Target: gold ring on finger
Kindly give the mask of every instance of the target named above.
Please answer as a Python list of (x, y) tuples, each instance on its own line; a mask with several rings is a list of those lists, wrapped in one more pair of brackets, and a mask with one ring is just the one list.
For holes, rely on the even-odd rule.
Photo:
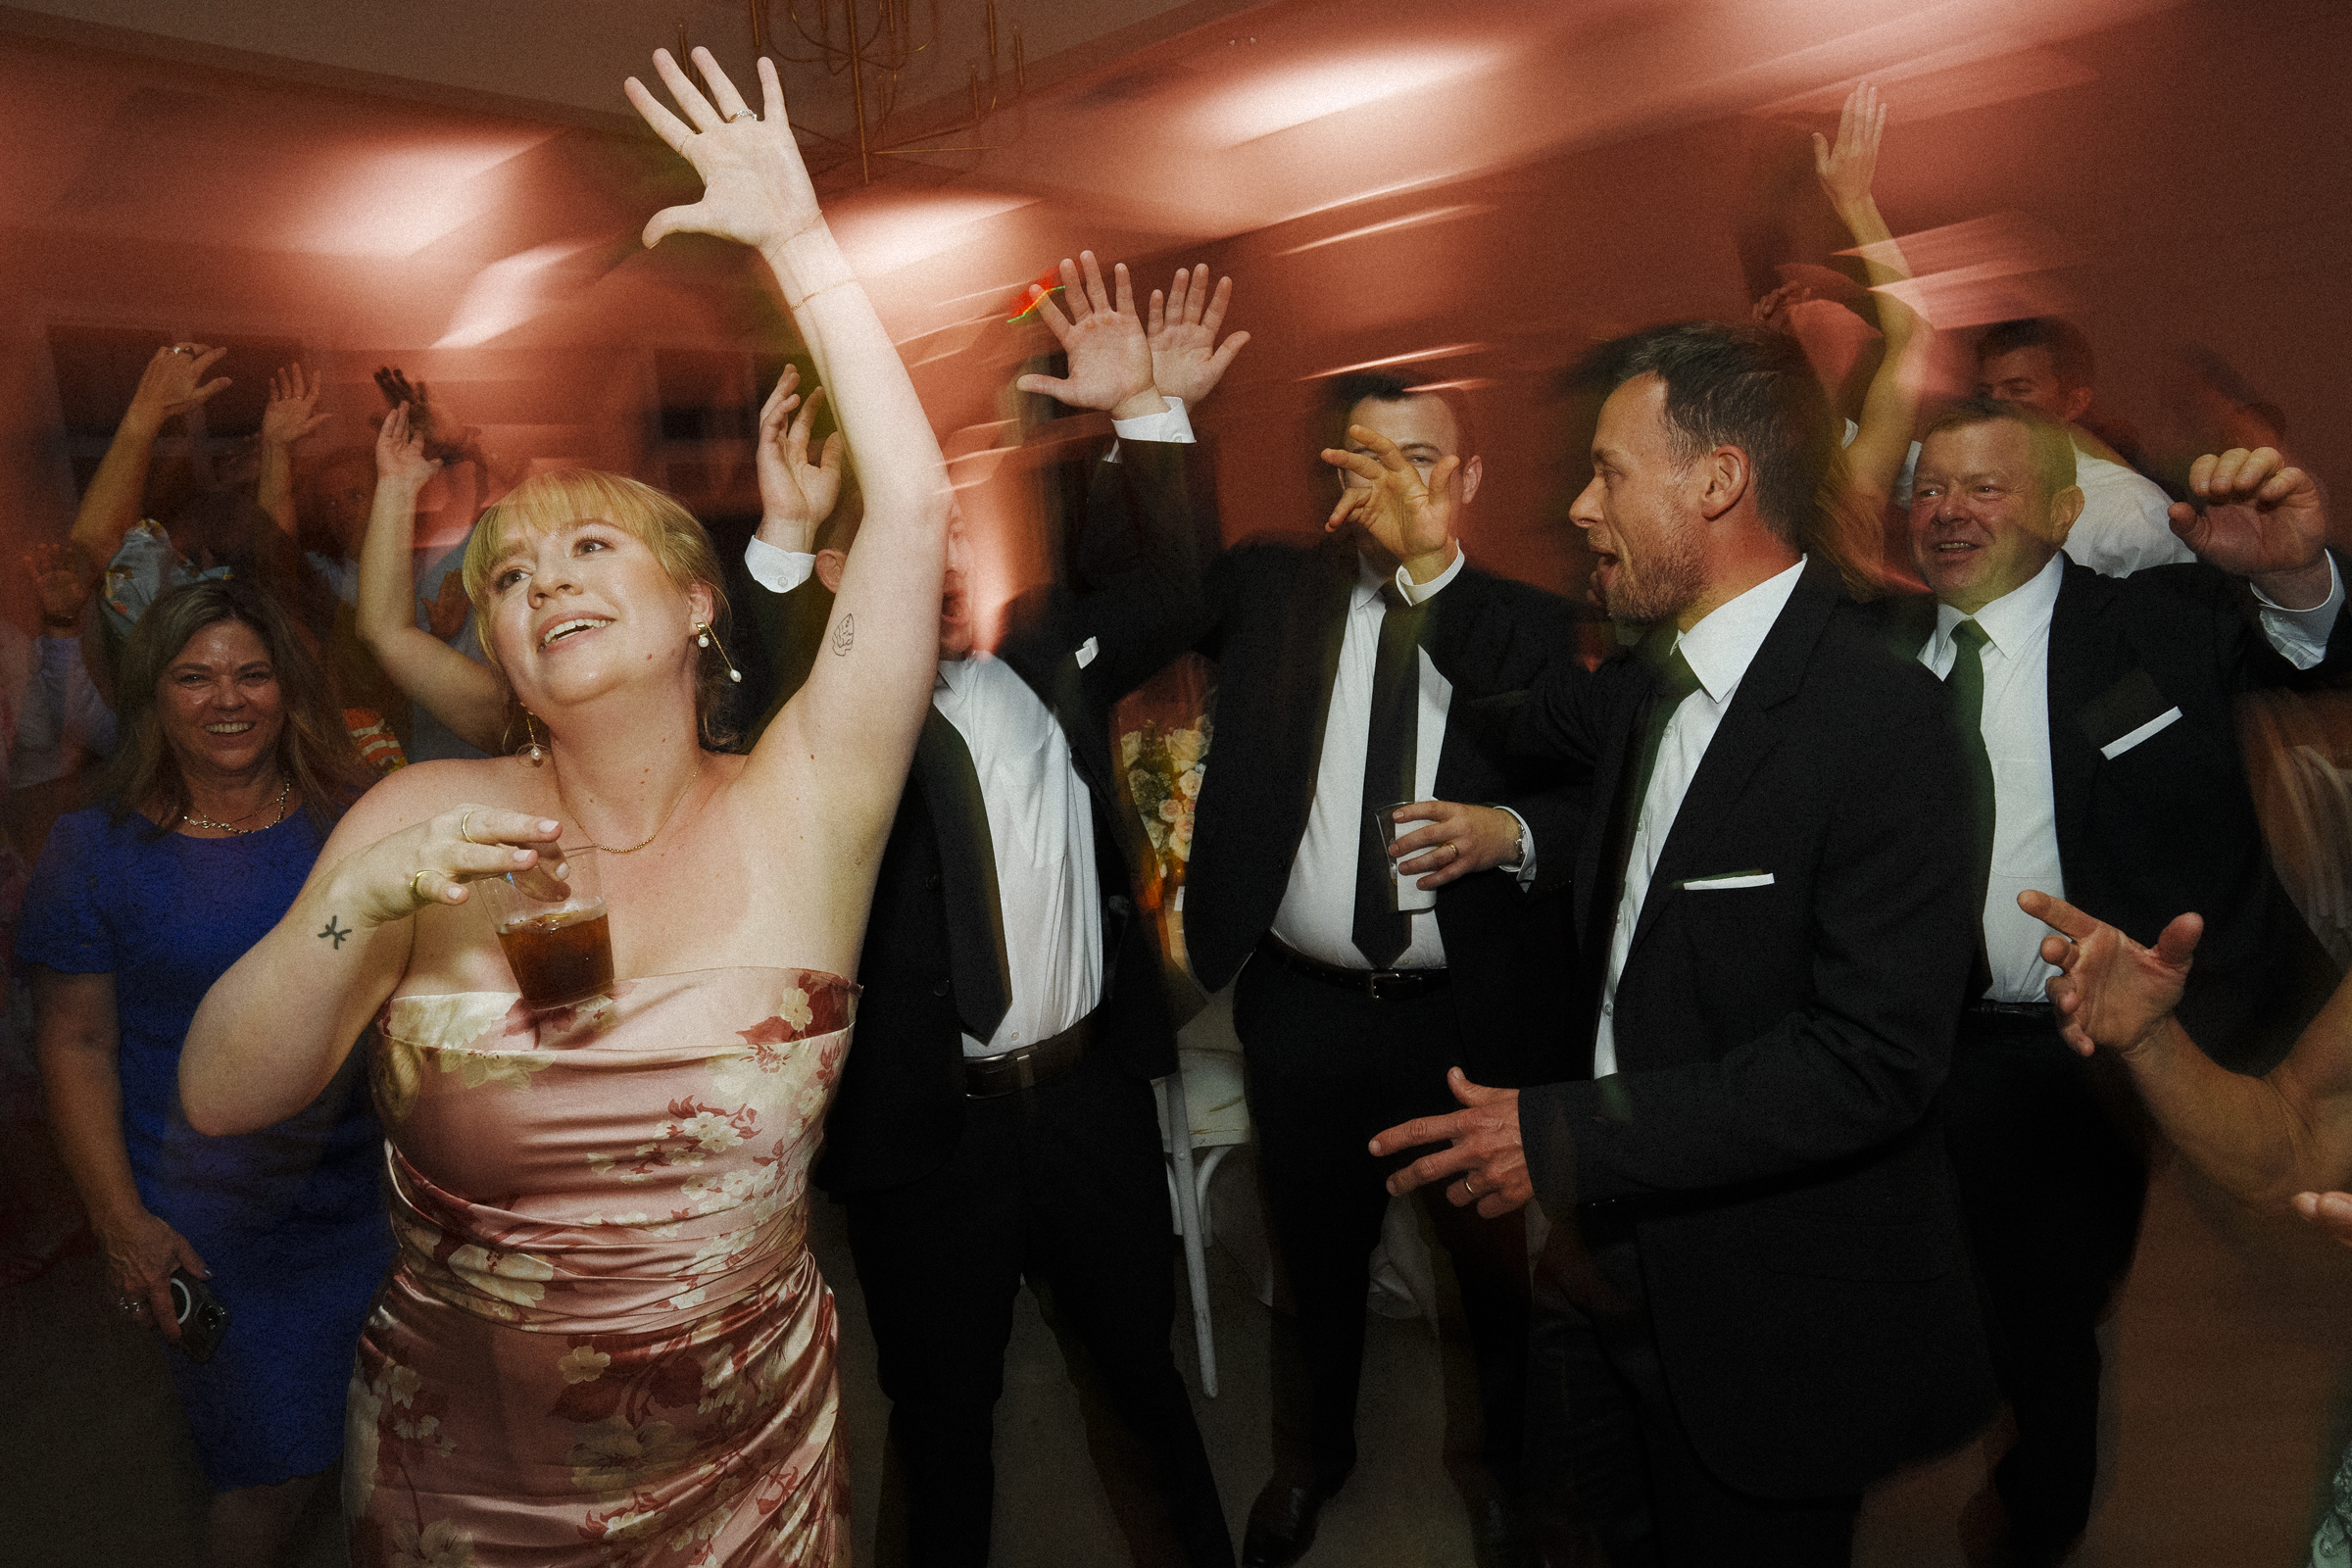
[(413, 897), (421, 903), (435, 902), (417, 886), (421, 878), (432, 873), (430, 867), (419, 869), (413, 873), (409, 883)]
[(480, 841), (471, 840), (468, 828), (470, 816), (475, 813), (475, 808), (470, 808), (461, 817), (460, 836), (463, 841), (471, 844), (476, 844)]

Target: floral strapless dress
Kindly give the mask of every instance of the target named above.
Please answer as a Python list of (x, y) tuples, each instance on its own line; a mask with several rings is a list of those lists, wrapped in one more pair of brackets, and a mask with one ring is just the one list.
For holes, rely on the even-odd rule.
[(395, 997), (381, 1012), (371, 1075), (385, 1128), (396, 1260), (361, 1338), (348, 1407), (344, 1505), (355, 1562), (395, 1568), (505, 1568), (505, 1564), (786, 1568), (849, 1562), (848, 1478), (838, 1451), (835, 1304), (806, 1245), (807, 1174), (850, 1037), (858, 988), (838, 977), (800, 969), (732, 968), (624, 981), (608, 1000), (535, 1016), (511, 992)]

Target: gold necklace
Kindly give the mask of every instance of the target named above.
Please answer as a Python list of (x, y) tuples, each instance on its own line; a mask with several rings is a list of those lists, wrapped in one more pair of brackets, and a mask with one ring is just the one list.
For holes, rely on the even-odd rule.
[(231, 821), (216, 821), (190, 810), (183, 812), (182, 821), (197, 827), (240, 836), (273, 827), (284, 820), (286, 805), (290, 794), (291, 781), (290, 777), (283, 782), (275, 803), (276, 810), (271, 822), (254, 828), (238, 827), (235, 823), (249, 820), (264, 808), (259, 808)]
[[(591, 843), (581, 847), (616, 856), (634, 853), (650, 845), (665, 828), (684, 799), (699, 781), (699, 777), (687, 785), (674, 800), (654, 831), (636, 844), (625, 848), (609, 847)], [(557, 780), (559, 799), (568, 808), (568, 802), (564, 798), (560, 775)], [(572, 812), (574, 820), (578, 820), (577, 814)]]

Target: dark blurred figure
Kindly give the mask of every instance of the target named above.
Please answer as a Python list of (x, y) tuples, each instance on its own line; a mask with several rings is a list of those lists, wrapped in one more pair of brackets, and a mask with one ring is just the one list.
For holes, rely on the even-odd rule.
[[(2044, 993), (2043, 927), (2015, 902), (2027, 888), (2064, 894), (2148, 943), (2184, 908), (2210, 912), (2214, 928), (2181, 1004), (2182, 1018), (2220, 1058), (2260, 1070), (2315, 1012), (2335, 972), (2273, 873), (2239, 760), (2234, 698), (2251, 687), (2313, 683), (2352, 662), (2352, 639), (2336, 634), (2343, 585), (2323, 551), (2325, 521), (2314, 483), (2268, 452), (2204, 459), (2194, 480), (2204, 512), (2175, 508), (2205, 563), (2153, 568), (2122, 580), (2101, 575), (2060, 554), (2083, 506), (2069, 430), (2033, 405), (1970, 399), (1930, 426), (1916, 473), (1910, 522), (1918, 567), (1935, 597), (1897, 607), (1921, 662), (1944, 680), (1975, 742), (1979, 850), (1989, 865), (1981, 931), (1987, 973), (1964, 1011), (1945, 1098), (1947, 1135), (1993, 1330), (1996, 1368), (2018, 1434), (1965, 1522), (1972, 1563), (2058, 1563), (2086, 1528), (2096, 1468), (2097, 1327), (2133, 1253), (2147, 1178), (2146, 1143), (2128, 1090), (2060, 1044)], [(2233, 578), (2250, 578), (2262, 610), (2243, 613)]]
[(2082, 512), (2067, 538), (2068, 557), (2106, 575), (2124, 576), (2147, 566), (2191, 561), (2194, 553), (2172, 532), (2168, 521), (2169, 496), (2145, 474), (2132, 431), (2093, 415), (2095, 363), (2087, 337), (2071, 323), (2055, 318), (2028, 318), (1988, 326), (1977, 343), (1977, 395), (2031, 405), (2068, 427), (2078, 453), (2077, 483), (2083, 493)]
[[(1448, 1107), (1447, 1069), (1512, 1085), (1548, 1074), (1547, 982), (1566, 964), (1565, 908), (1548, 895), (1566, 883), (1584, 798), (1563, 769), (1512, 765), (1500, 742), (1508, 703), (1476, 704), (1454, 695), (1419, 649), (1426, 626), (1470, 595), (1502, 600), (1545, 647), (1574, 658), (1575, 618), (1558, 599), (1475, 569), (1452, 542), (1412, 561), (1350, 519), (1384, 467), (1408, 473), (1458, 508), (1474, 498), (1484, 469), (1458, 401), (1400, 374), (1342, 376), (1328, 389), (1324, 459), (1348, 463), (1324, 539), (1314, 547), (1256, 541), (1229, 551), (1210, 577), (1216, 626), (1200, 650), (1218, 663), (1217, 736), (1197, 809), (1186, 904), (1186, 945), (1203, 989), (1236, 985), (1234, 1006), (1268, 1203), (1295, 1311), (1277, 1318), (1273, 1474), (1250, 1512), (1243, 1561), (1263, 1568), (1294, 1562), (1312, 1542), (1319, 1509), (1353, 1470), (1370, 1255), (1381, 1235), (1390, 1161), (1366, 1153), (1372, 1134), (1399, 1120)], [(1519, 1215), (1486, 1219), (1434, 1200), (1425, 1209), (1453, 1263), (1477, 1369), (1482, 1446), (1459, 1472), (1481, 1565), (1529, 1561), (1521, 1525), (1527, 1245)], [(1385, 830), (1372, 809), (1413, 803)]]
[(319, 1476), (341, 1452), (343, 1400), (360, 1324), (392, 1251), (377, 1191), (382, 1146), (359, 1053), (308, 1109), (280, 1125), (235, 1139), (196, 1136), (179, 1109), (176, 1067), (186, 1030), (209, 987), (291, 906), (335, 820), (368, 781), (317, 668), (281, 611), (245, 583), (202, 582), (169, 593), (147, 609), (121, 662), (121, 741), (102, 782), (103, 803), (60, 819), (33, 874), (16, 951), (33, 969), (39, 1054), (53, 1135), (104, 1250), (112, 1296), (89, 1309), (120, 1312), (180, 1345), (171, 1279), (176, 1269), (207, 1281), (232, 1316), (215, 1354), (169, 1358), (215, 1496), (206, 1527), (206, 1564), (241, 1568), (277, 1561)]

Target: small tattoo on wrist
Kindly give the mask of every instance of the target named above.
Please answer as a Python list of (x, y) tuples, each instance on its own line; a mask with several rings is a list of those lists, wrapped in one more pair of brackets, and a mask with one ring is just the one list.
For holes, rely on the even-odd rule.
[(854, 614), (844, 613), (832, 639), (832, 650), (836, 656), (846, 656), (852, 651), (855, 635)]
[(345, 939), (355, 934), (354, 928), (339, 927), (336, 915), (330, 915), (328, 922), (316, 936), (320, 939), (331, 939), (334, 949), (339, 950)]

